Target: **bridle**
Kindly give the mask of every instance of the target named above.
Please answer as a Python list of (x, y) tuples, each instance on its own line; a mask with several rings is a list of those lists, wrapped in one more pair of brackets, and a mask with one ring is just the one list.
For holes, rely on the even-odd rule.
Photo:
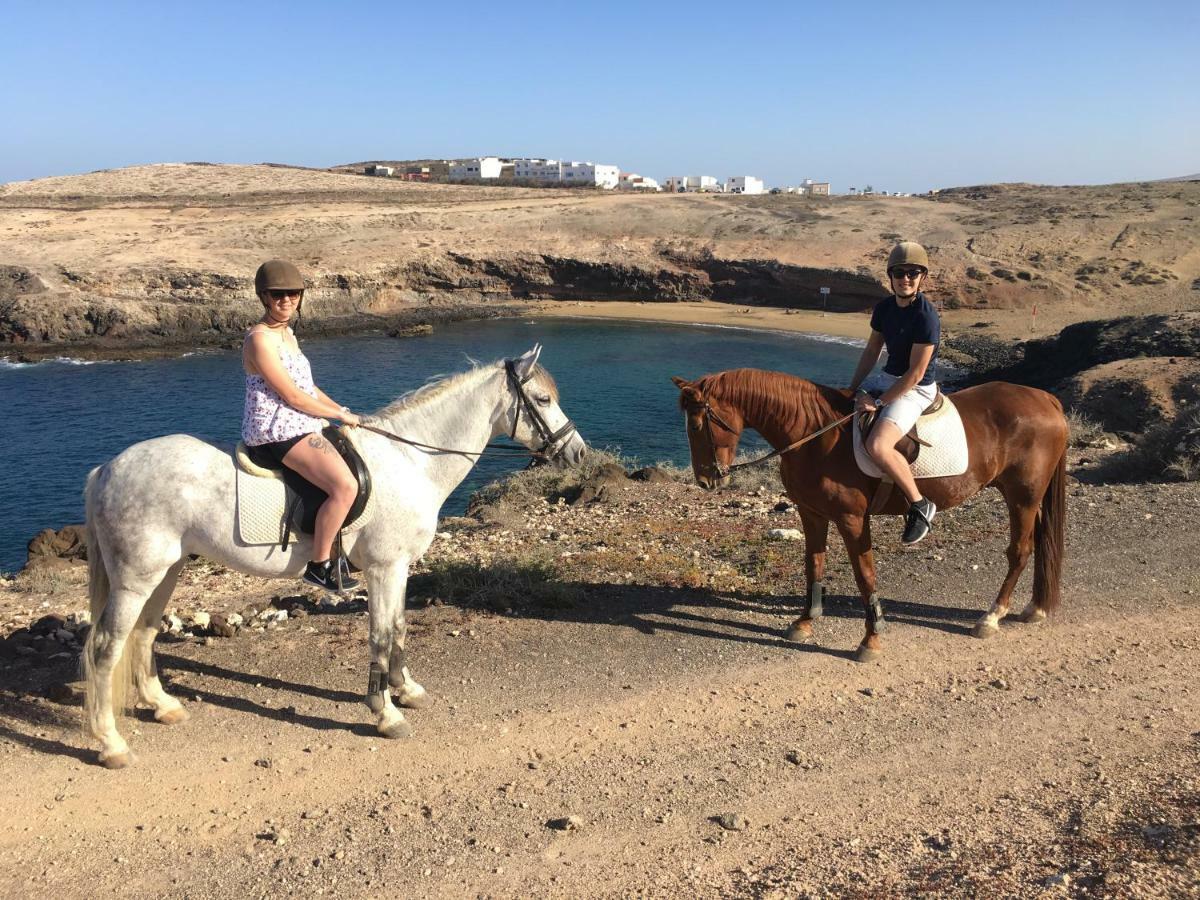
[(711, 406), (706, 399), (702, 410), (705, 427), (713, 457), (713, 468), (718, 479), (724, 479), (737, 470), (758, 465), (796, 449), (806, 443), (839, 426), (853, 418), (853, 412), (782, 448), (774, 450), (758, 458), (724, 467), (717, 457), (717, 447), (712, 426), (713, 421), (735, 436), (740, 433), (729, 425)]
[[(543, 441), (542, 446), (533, 451), (489, 444), (480, 451), (472, 451), (437, 446), (406, 438), (376, 426), (361, 423), (358, 427), (397, 442), (405, 444), (427, 452), (449, 453), (477, 457), (489, 450), (502, 455), (531, 455), (530, 466), (551, 462), (563, 452), (568, 442), (564, 439), (578, 429), (570, 418), (558, 430), (552, 430), (526, 393), (524, 385), (533, 378), (535, 370), (531, 368), (530, 373), (523, 378), (517, 375), (515, 361), (505, 359), (506, 382), (514, 391), (517, 396), (513, 427), (510, 436), (514, 440), (523, 407)], [(546, 456), (547, 449), (553, 450)], [(556, 449), (551, 449), (560, 441)]]
[[(552, 430), (525, 391), (524, 386), (534, 375), (534, 367), (523, 379), (517, 374), (514, 360), (505, 360), (506, 380), (514, 390), (518, 398), (510, 438), (514, 440), (523, 407), (543, 441), (542, 446), (533, 452), (534, 460), (542, 458), (549, 463), (564, 449), (567, 442), (565, 438), (578, 429), (570, 418), (557, 430)], [(553, 448), (557, 442), (559, 448), (548, 456), (544, 455), (547, 449)]]

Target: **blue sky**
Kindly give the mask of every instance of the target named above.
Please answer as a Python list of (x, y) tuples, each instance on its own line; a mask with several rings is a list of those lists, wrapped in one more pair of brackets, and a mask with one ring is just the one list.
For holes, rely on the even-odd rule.
[(675, 174), (758, 175), (774, 186), (814, 177), (841, 192), (852, 186), (903, 191), (988, 182), (1099, 183), (1160, 178), (1200, 173), (1200, 2), (921, 3), (557, 3), (357, 4), (347, 9), (323, 3), (8, 3), (0, 8), (6, 38), (0, 60), (0, 182), (156, 161), (277, 162), (322, 166), (367, 159), (504, 155), (552, 156), (605, 162), (660, 179)]

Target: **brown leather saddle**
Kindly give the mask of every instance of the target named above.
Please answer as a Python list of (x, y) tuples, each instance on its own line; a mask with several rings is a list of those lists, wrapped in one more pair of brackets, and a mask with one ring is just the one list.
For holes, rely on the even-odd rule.
[[(910, 431), (897, 442), (896, 448), (910, 465), (916, 461), (922, 447), (932, 446), (920, 437), (918, 431), (921, 423), (919, 418)], [(890, 497), (894, 483), (886, 477), (881, 479), (871, 499), (868, 514), (872, 515), (880, 513)], [(879, 409), (858, 413), (856, 420), (864, 446), (872, 428), (877, 424)], [(934, 400), (920, 413), (922, 417), (938, 412), (946, 400), (939, 387)], [(883, 392), (869, 392), (877, 399)]]

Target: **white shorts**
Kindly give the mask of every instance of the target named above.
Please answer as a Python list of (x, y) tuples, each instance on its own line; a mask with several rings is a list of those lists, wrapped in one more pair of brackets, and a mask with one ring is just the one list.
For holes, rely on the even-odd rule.
[[(936, 383), (925, 385), (918, 385), (894, 401), (883, 407), (880, 413), (880, 419), (892, 422), (899, 430), (901, 435), (905, 435), (913, 428), (923, 411), (933, 402), (937, 395), (938, 387)], [(873, 374), (866, 379), (862, 388), (875, 393), (881, 393), (889, 389), (900, 378), (882, 371)]]

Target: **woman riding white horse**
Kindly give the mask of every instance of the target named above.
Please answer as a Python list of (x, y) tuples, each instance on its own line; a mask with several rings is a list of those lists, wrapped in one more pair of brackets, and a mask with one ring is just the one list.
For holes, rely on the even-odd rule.
[(265, 310), (262, 318), (248, 331), (243, 347), (243, 366), (247, 377), (242, 433), (251, 461), (266, 468), (289, 467), (328, 495), (316, 515), (312, 545), (312, 557), (303, 574), (304, 581), (331, 591), (348, 590), (358, 587), (347, 569), (339, 574), (331, 557), (333, 543), (356, 497), (358, 485), (345, 460), (321, 433), (328, 417), (353, 427), (359, 424), (359, 416), (334, 401), (315, 385), (307, 358), (302, 354), (290, 322), (301, 313), (305, 283), (297, 267), (288, 261), (275, 258), (260, 265), (255, 277), (255, 290)]
[[(172, 435), (136, 444), (90, 473), (85, 494), (92, 626), (84, 651), (88, 728), (102, 744), (100, 762), (117, 769), (133, 761), (128, 746), (117, 730), (113, 707), (123, 707), (123, 690), (132, 683), (141, 702), (151, 707), (158, 722), (176, 723), (189, 717), (179, 701), (164, 692), (153, 663), (152, 647), (166, 605), (188, 554), (198, 554), (245, 573), (274, 578), (299, 576), (312, 554), (312, 539), (301, 534), (285, 551), (278, 545), (248, 545), (239, 538), (235, 463), (229, 447), (186, 435)], [(505, 433), (544, 456), (576, 462), (587, 448), (559, 406), (553, 377), (536, 363), (540, 346), (517, 359), (480, 367), (427, 386), (364, 419), (355, 439), (371, 473), (375, 510), (368, 522), (345, 538), (349, 559), (364, 570), (368, 586), (370, 671), (366, 703), (376, 715), (377, 732), (390, 738), (412, 733), (397, 705), (420, 708), (430, 701), (425, 689), (413, 679), (405, 660), (404, 594), (410, 565), (424, 555), (436, 531), (438, 511), (492, 438)]]

